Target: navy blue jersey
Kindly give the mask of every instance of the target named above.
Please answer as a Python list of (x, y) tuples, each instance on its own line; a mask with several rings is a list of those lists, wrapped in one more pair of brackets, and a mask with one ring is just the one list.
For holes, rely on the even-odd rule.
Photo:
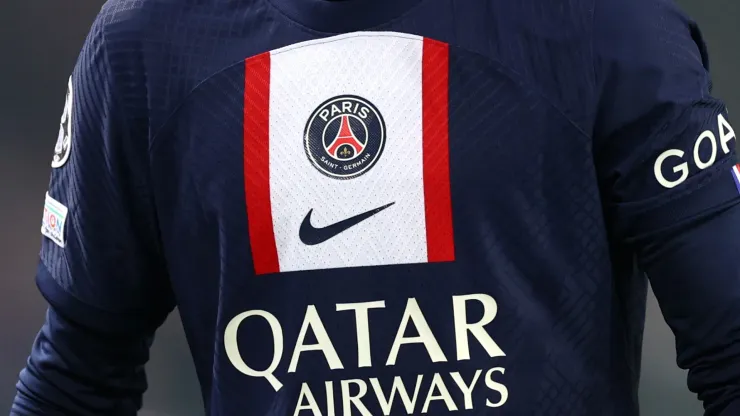
[(71, 78), (46, 198), (37, 282), (51, 309), (20, 380), (13, 414), (134, 415), (146, 386), (143, 368), (154, 333), (174, 307), (179, 307), (209, 416), (462, 415), (638, 415), (637, 387), (648, 275), (676, 339), (679, 365), (690, 370), (688, 383), (711, 415), (736, 415), (740, 406), (740, 184), (735, 151), (736, 139), (723, 103), (712, 97), (706, 50), (697, 26), (667, 0), (475, 1), (433, 0), (114, 0), (107, 2), (93, 26)]

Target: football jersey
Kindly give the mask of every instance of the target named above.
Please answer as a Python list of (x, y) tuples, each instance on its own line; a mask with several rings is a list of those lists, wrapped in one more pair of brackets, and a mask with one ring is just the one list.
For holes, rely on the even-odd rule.
[[(716, 379), (701, 370), (712, 347), (729, 345), (740, 323), (737, 312), (739, 243), (738, 208), (740, 189), (733, 131), (724, 105), (710, 94), (707, 52), (696, 25), (668, 1), (326, 0), (112, 0), (105, 4), (89, 35), (70, 81), (45, 204), (38, 281), (41, 290), (59, 316), (112, 335), (151, 334), (175, 306), (179, 309), (209, 416), (462, 415), (638, 415), (637, 389), (648, 274), (677, 340), (680, 365), (692, 368), (688, 384), (719, 410), (729, 399), (713, 389)], [(53, 327), (41, 337), (54, 343)]]

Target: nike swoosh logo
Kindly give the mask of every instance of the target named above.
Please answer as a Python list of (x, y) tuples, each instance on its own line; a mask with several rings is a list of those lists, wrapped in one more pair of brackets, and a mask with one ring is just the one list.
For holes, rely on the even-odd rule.
[(299, 231), (299, 237), (302, 242), (307, 245), (316, 245), (324, 242), (378, 213), (396, 203), (394, 202), (388, 204), (357, 215), (335, 223), (325, 227), (317, 228), (311, 224), (311, 216), (314, 209), (310, 209), (301, 224)]

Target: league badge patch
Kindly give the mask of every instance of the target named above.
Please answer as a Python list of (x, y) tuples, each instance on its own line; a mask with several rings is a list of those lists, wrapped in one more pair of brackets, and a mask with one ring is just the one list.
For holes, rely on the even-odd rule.
[(73, 99), (72, 80), (71, 76), (68, 82), (68, 86), (64, 109), (60, 122), (60, 126), (58, 136), (54, 150), (53, 160), (51, 164), (52, 168), (58, 168), (64, 165), (67, 161), (69, 157), (72, 144), (72, 117)]
[(47, 193), (46, 194), (41, 230), (41, 233), (62, 248), (65, 246), (64, 229), (68, 212), (68, 208), (58, 201), (53, 198)]

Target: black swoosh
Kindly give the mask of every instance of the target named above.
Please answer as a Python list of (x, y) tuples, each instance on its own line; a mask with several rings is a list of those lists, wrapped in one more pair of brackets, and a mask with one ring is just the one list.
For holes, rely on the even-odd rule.
[(299, 237), (302, 242), (307, 245), (316, 245), (326, 241), (346, 230), (376, 214), (396, 203), (394, 202), (388, 204), (357, 215), (335, 223), (325, 227), (319, 228), (312, 226), (310, 221), (313, 210), (311, 208), (301, 223), (299, 231)]

